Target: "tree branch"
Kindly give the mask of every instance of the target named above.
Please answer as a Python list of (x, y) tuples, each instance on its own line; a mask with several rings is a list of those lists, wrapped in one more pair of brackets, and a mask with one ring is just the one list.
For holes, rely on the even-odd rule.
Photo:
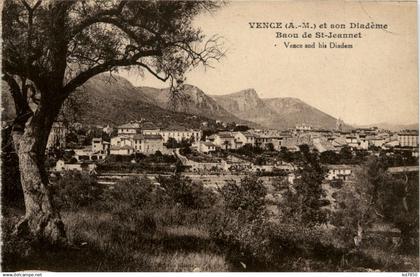
[(170, 75), (166, 75), (165, 77), (160, 76), (157, 72), (153, 71), (149, 66), (145, 64), (140, 62), (136, 62), (136, 64), (134, 64), (140, 66), (144, 68), (155, 77), (160, 80), (164, 82), (165, 82), (169, 79)]
[(127, 2), (126, 0), (121, 0), (117, 7), (109, 10), (102, 11), (92, 16), (87, 18), (72, 28), (72, 29), (69, 33), (69, 40), (81, 32), (86, 28), (96, 23), (100, 22), (101, 19), (106, 16), (110, 16), (117, 15), (121, 14), (122, 11)]
[(3, 80), (6, 81), (9, 86), (10, 92), (13, 98), (15, 106), (16, 113), (16, 117), (13, 123), (13, 130), (18, 131), (22, 131), (24, 128), (26, 122), (33, 114), (28, 104), (27, 100), (22, 93), (22, 91), (19, 86), (17, 82), (10, 74), (4, 73), (2, 77)]

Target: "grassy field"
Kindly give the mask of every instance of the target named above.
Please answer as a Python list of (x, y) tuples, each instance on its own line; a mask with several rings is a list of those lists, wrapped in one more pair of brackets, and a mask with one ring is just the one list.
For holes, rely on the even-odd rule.
[(159, 228), (153, 232), (138, 232), (132, 229), (123, 229), (118, 227), (118, 223), (113, 219), (112, 215), (100, 212), (85, 210), (77, 212), (66, 212), (62, 216), (66, 225), (67, 235), (72, 246), (58, 249), (45, 248), (41, 246), (29, 248), (25, 243), (14, 240), (10, 237), (11, 226), (17, 221), (17, 216), (23, 212), (16, 210), (8, 210), (8, 216), (3, 219), (3, 234), (4, 238), (2, 271), (31, 270), (64, 271), (171, 271), (178, 272), (201, 271), (211, 272), (216, 271), (225, 271), (236, 270), (227, 263), (224, 255), (210, 239), (207, 231), (197, 227), (175, 226), (168, 226)]
[[(90, 210), (84, 210), (77, 212), (66, 212), (62, 216), (66, 226), (67, 234), (71, 246), (55, 249), (42, 246), (29, 246), (24, 242), (14, 239), (10, 236), (11, 228), (17, 220), (22, 211), (9, 209), (7, 216), (3, 218), (3, 243), (2, 252), (3, 257), (2, 266), (2, 271), (38, 270), (47, 271), (110, 271), (183, 272), (201, 271), (209, 272), (244, 271), (261, 271), (265, 268), (243, 268), (240, 263), (229, 262), (233, 259), (227, 256), (226, 252), (210, 239), (208, 231), (197, 226), (181, 226), (177, 225), (160, 227), (153, 231), (143, 230), (139, 232), (134, 229), (120, 226), (112, 215)], [(402, 271), (415, 272), (419, 270), (419, 259), (417, 255), (405, 255), (384, 247), (370, 246), (361, 250), (371, 266), (367, 267), (353, 267), (351, 259), (345, 258), (341, 261), (340, 268), (344, 271)], [(322, 271), (324, 262), (303, 259), (296, 262), (301, 271)]]
[[(389, 242), (390, 238), (377, 236), (366, 239), (361, 248), (339, 248), (339, 238), (325, 230), (321, 230), (319, 239), (314, 239), (315, 230), (297, 225), (272, 225), (276, 228), (269, 228), (276, 220), (271, 216), (261, 221), (248, 221), (247, 216), (255, 215), (246, 213), (252, 205), (243, 205), (241, 209), (231, 208), (213, 191), (183, 179), (169, 178), (160, 180), (161, 186), (157, 188), (148, 178), (134, 178), (119, 182), (112, 189), (98, 190), (100, 186), (88, 179), (70, 175), (67, 180), (60, 183), (61, 192), (57, 193), (56, 199), (61, 206), (61, 215), (66, 228), (68, 244), (59, 248), (23, 240), (12, 235), (14, 227), (24, 212), (22, 208), (2, 206), (2, 271), (28, 270), (86, 272), (96, 271), (165, 272), (192, 272), (196, 271), (213, 272), (240, 271), (399, 271), (415, 272), (419, 270), (419, 256), (402, 253)], [(252, 180), (242, 183), (243, 190), (230, 190), (230, 204), (258, 203), (266, 210), (268, 206), (275, 210), (277, 200), (272, 197), (268, 200), (266, 194), (259, 196)]]

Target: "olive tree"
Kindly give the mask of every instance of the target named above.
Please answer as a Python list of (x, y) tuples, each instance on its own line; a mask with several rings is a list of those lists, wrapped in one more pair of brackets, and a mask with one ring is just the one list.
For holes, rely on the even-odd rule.
[(122, 67), (135, 67), (152, 75), (162, 81), (170, 81), (172, 89), (176, 89), (177, 80), (182, 80), (183, 73), (188, 69), (199, 64), (208, 65), (211, 60), (217, 60), (223, 55), (217, 36), (204, 41), (205, 37), (193, 23), (193, 18), (201, 12), (214, 10), (220, 4), (210, 1), (153, 1), (97, 0), (4, 0), (2, 11), (2, 66), (3, 80), (7, 82), (9, 90), (13, 97), (16, 111), (12, 134), (15, 148), (18, 154), (21, 184), (23, 189), (26, 212), (24, 217), (16, 227), (16, 232), (55, 243), (65, 240), (64, 227), (58, 211), (51, 200), (51, 195), (47, 172), (44, 167), (46, 144), (52, 126), (65, 100), (88, 80), (98, 74), (114, 71)]

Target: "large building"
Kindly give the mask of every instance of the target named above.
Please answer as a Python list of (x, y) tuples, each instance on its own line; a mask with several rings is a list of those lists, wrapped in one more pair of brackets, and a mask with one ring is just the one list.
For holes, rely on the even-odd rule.
[(111, 143), (110, 154), (115, 155), (130, 155), (136, 153), (140, 153), (148, 155), (153, 154), (159, 151), (164, 154), (171, 153), (163, 144), (163, 140), (162, 136), (158, 135), (142, 134), (135, 134), (131, 136), (119, 136), (111, 138)]
[(192, 142), (197, 142), (201, 140), (202, 135), (202, 131), (200, 130), (187, 129), (182, 127), (178, 128), (174, 128), (170, 129), (160, 130), (159, 133), (162, 137), (165, 143), (171, 138), (175, 139), (178, 143), (184, 140), (192, 140)]
[(202, 131), (198, 130), (188, 129), (184, 127), (178, 127), (166, 129), (161, 130), (161, 129), (150, 122), (132, 122), (118, 126), (118, 136), (132, 137), (137, 134), (150, 135), (160, 135), (165, 143), (171, 138), (175, 139), (178, 143), (184, 140), (192, 140), (192, 142), (196, 142), (201, 140), (202, 135)]
[(303, 123), (304, 124), (296, 125), (295, 130), (300, 131), (310, 131), (312, 130), (312, 126), (308, 125)]
[(341, 179), (339, 180), (347, 181), (352, 178), (353, 174), (353, 171), (352, 166), (346, 165), (329, 165), (327, 166), (328, 170), (328, 173), (326, 177), (327, 180), (336, 180)]
[(418, 141), (418, 131), (414, 130), (410, 131), (406, 131), (398, 133), (398, 138), (399, 146), (404, 147), (417, 147), (419, 146)]
[(207, 138), (208, 141), (213, 143), (218, 147), (225, 150), (231, 149), (235, 149), (238, 147), (237, 146), (234, 134), (231, 132), (219, 132), (221, 133), (214, 134), (208, 137)]
[(267, 148), (270, 143), (272, 143), (272, 136), (268, 135), (260, 134), (256, 134), (255, 137), (255, 146), (263, 148)]
[(140, 123), (138, 122), (131, 122), (118, 126), (117, 128), (119, 137), (121, 135), (126, 135), (131, 136), (135, 134), (140, 133), (141, 127)]
[(211, 142), (207, 141), (199, 141), (195, 143), (194, 142), (193, 147), (195, 147), (198, 152), (205, 153), (207, 154), (212, 152), (216, 151), (216, 145)]
[(233, 134), (235, 138), (237, 145), (238, 143), (237, 148), (238, 148), (247, 144), (254, 146), (255, 144), (255, 138), (256, 136), (248, 132), (234, 132)]
[(161, 135), (138, 135), (134, 137), (134, 148), (136, 152), (139, 152), (147, 155), (156, 153), (158, 151), (165, 154), (169, 151), (168, 150), (163, 144), (163, 139)]
[(101, 138), (93, 138), (92, 141), (92, 152), (94, 153), (105, 154), (109, 154), (110, 148), (110, 143), (106, 141), (105, 141)]
[(157, 151), (164, 153), (171, 153), (163, 144), (167, 142), (171, 138), (172, 138), (179, 142), (185, 140), (189, 140), (192, 142), (197, 142), (201, 140), (202, 135), (202, 131), (200, 130), (187, 129), (183, 127), (180, 127), (162, 130), (150, 122), (138, 122), (136, 121), (118, 126), (118, 136), (111, 138), (111, 143), (110, 154), (129, 155), (134, 153), (153, 154)]

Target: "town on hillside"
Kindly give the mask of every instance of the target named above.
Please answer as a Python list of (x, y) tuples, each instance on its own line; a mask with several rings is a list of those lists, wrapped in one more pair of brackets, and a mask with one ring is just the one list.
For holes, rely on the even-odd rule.
[[(296, 168), (293, 157), (299, 152), (302, 145), (307, 145), (310, 149), (319, 153), (321, 163), (328, 168), (327, 180), (335, 180), (348, 181), (352, 179), (354, 169), (364, 161), (367, 156), (372, 155), (376, 156), (385, 155), (396, 160), (395, 166), (405, 165), (416, 166), (419, 153), (418, 130), (404, 130), (393, 132), (375, 127), (354, 129), (343, 131), (339, 120), (335, 129), (317, 129), (303, 123), (287, 130), (261, 129), (253, 129), (244, 125), (228, 123), (217, 120), (216, 127), (209, 130), (207, 122), (202, 122), (200, 129), (190, 129), (183, 127), (178, 127), (161, 129), (152, 122), (139, 119), (116, 126), (84, 126), (78, 122), (66, 127), (62, 122), (55, 122), (48, 140), (48, 164), (50, 172), (54, 174), (69, 170), (85, 171), (107, 180), (102, 182), (112, 184), (112, 176), (123, 174), (172, 174), (181, 172), (185, 174), (200, 176), (213, 175), (242, 175), (253, 173), (263, 176), (289, 176), (289, 180), (293, 180)], [(201, 178), (210, 185), (221, 184), (214, 177), (210, 179)]]
[[(419, 154), (417, 34), (417, 6), (416, 1), (316, 1), (274, 1), (156, 0), (150, 1), (106, 0), (2, 0), (1, 33), (2, 54), (1, 115), (1, 226), (0, 267), (5, 276), (41, 277), (51, 272), (151, 272), (376, 272), (402, 272), (403, 277), (416, 277), (419, 270)], [(344, 43), (355, 47), (335, 47)]]

